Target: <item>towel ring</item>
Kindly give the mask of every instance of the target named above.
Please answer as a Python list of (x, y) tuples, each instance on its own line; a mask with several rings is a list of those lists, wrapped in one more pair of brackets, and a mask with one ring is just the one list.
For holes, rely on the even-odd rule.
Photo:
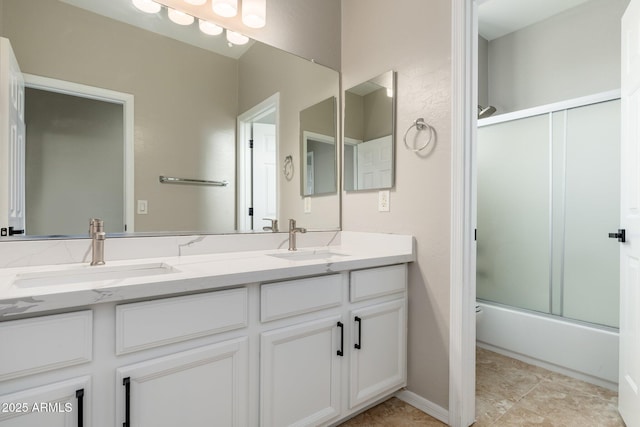
[(293, 178), (294, 170), (293, 159), (291, 155), (287, 155), (285, 159), (283, 167), (283, 171), (285, 178), (289, 181)]
[[(423, 118), (417, 118), (414, 122), (407, 130), (404, 135), (403, 141), (406, 148), (411, 151), (415, 152), (419, 152), (426, 148), (431, 142), (433, 138), (433, 128), (425, 122)], [(407, 141), (407, 137), (412, 128), (415, 127), (418, 132), (428, 130), (429, 136), (425, 143), (418, 147), (411, 147)]]

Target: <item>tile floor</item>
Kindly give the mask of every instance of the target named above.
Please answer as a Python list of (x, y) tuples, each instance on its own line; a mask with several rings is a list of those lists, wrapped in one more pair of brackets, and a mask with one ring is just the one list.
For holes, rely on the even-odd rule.
[[(490, 351), (478, 348), (476, 354), (476, 422), (473, 427), (492, 426), (497, 427), (535, 426), (546, 427), (625, 427), (617, 412), (617, 393), (494, 353)], [(446, 426), (440, 422), (396, 398), (392, 398), (346, 422), (341, 427), (373, 427)]]

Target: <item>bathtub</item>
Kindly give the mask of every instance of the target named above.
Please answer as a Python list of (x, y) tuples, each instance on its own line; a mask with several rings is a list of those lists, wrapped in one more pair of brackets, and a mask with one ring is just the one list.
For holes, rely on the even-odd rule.
[(602, 327), (569, 320), (564, 318), (515, 309), (511, 307), (478, 301), (477, 305), (482, 309), (482, 316), (477, 323), (476, 337), (478, 346), (535, 365), (604, 387), (614, 390), (618, 389), (618, 370), (619, 336), (617, 329)]

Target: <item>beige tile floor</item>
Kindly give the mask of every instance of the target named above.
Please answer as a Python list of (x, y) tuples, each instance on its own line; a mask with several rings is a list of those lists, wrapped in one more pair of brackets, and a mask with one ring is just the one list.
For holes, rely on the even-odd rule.
[[(484, 349), (476, 349), (476, 422), (473, 427), (492, 426), (497, 427), (535, 426), (546, 427), (625, 427), (617, 412), (617, 393), (503, 356)], [(375, 427), (442, 426), (446, 425), (394, 397), (346, 422), (341, 427)]]

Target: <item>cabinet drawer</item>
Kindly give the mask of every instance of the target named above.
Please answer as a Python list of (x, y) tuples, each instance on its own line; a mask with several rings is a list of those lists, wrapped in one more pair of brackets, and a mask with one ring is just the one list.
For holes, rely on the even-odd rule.
[(230, 290), (163, 299), (152, 301), (119, 305), (116, 308), (116, 355), (124, 354), (204, 336), (246, 327), (248, 322), (247, 288), (239, 288)]
[(0, 342), (5, 351), (0, 351), (0, 381), (24, 376), (92, 361), (92, 324), (93, 316), (91, 310), (21, 320), (9, 321), (0, 323)]
[(265, 322), (320, 310), (341, 305), (342, 301), (342, 276), (338, 274), (266, 284), (261, 286), (261, 321)]
[(406, 289), (407, 275), (407, 268), (405, 264), (354, 271), (350, 273), (350, 301), (355, 302), (372, 298), (404, 291)]

